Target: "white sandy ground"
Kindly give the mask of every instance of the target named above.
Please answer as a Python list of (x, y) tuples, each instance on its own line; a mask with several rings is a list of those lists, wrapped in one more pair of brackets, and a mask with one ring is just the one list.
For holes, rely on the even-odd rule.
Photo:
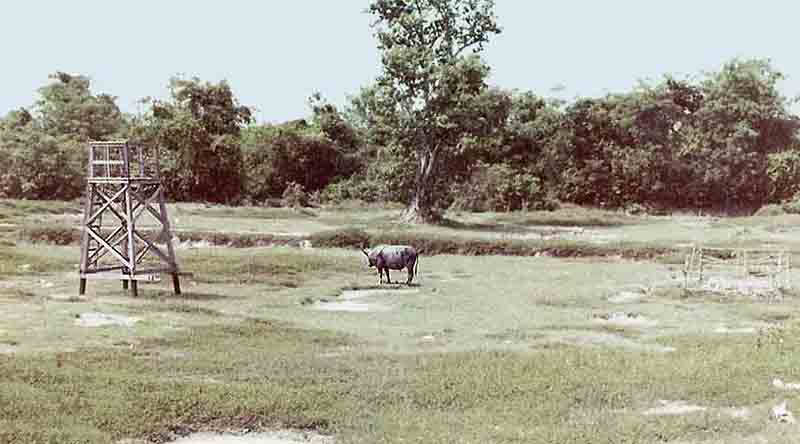
[(615, 312), (599, 316), (594, 321), (605, 324), (621, 326), (644, 327), (652, 327), (658, 324), (657, 320), (650, 319), (644, 316), (633, 313)]
[(226, 434), (205, 432), (193, 434), (179, 439), (173, 442), (173, 444), (333, 444), (335, 440), (331, 437), (309, 432), (279, 431), (274, 432), (239, 434)]
[(131, 327), (141, 319), (128, 316), (92, 312), (80, 314), (75, 321), (76, 325), (84, 327), (120, 326)]
[(774, 387), (785, 390), (800, 390), (800, 383), (792, 382), (794, 383), (788, 383), (781, 380), (782, 379), (775, 378), (772, 382), (773, 387)]
[(713, 292), (730, 292), (750, 294), (768, 294), (775, 291), (768, 278), (745, 278), (730, 276), (712, 276), (705, 279), (700, 288), (701, 290)]
[(643, 292), (627, 291), (622, 291), (618, 293), (609, 297), (608, 296), (608, 301), (615, 304), (621, 304), (638, 302), (642, 300), (647, 295)]
[(373, 298), (380, 296), (392, 296), (402, 294), (418, 293), (419, 289), (370, 289), (366, 290), (349, 290), (343, 291), (341, 295), (335, 301), (317, 302), (313, 305), (313, 309), (323, 311), (354, 312), (383, 312), (391, 310), (391, 307), (380, 302), (364, 301), (364, 299)]
[(794, 424), (796, 421), (793, 413), (789, 410), (787, 401), (783, 401), (783, 402), (773, 407), (770, 412), (770, 418), (774, 420), (779, 422), (784, 423)]
[[(708, 407), (692, 404), (686, 401), (680, 400), (673, 401), (667, 400), (658, 400), (656, 406), (644, 410), (642, 414), (646, 416), (660, 416), (677, 415), (698, 414), (710, 410)], [(729, 407), (716, 410), (735, 419), (749, 419), (752, 415), (752, 410), (747, 407)]]
[(648, 409), (643, 412), (644, 415), (678, 415), (699, 412), (705, 411), (708, 409), (702, 406), (690, 404), (685, 401), (678, 401), (658, 400), (659, 405)]

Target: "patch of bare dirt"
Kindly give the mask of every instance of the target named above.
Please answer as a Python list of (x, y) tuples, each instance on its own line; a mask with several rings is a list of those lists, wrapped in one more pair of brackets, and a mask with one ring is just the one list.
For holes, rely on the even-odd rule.
[(635, 313), (614, 312), (597, 316), (595, 320), (600, 323), (619, 326), (644, 327), (652, 327), (658, 324), (657, 320), (650, 319), (642, 315)]
[(645, 298), (646, 294), (645, 292), (633, 291), (622, 291), (609, 297), (608, 296), (608, 301), (615, 304), (635, 303), (640, 301)]
[(318, 301), (311, 308), (322, 311), (347, 312), (381, 312), (390, 311), (392, 307), (383, 301), (374, 300), (379, 297), (391, 296), (418, 293), (419, 289), (398, 289), (390, 288), (388, 289), (374, 289), (344, 290), (336, 300), (330, 301)]
[(714, 329), (714, 333), (723, 334), (754, 334), (758, 331), (756, 327), (730, 327), (725, 325), (721, 325)]
[(757, 278), (745, 278), (730, 276), (714, 276), (706, 278), (700, 287), (700, 290), (720, 293), (724, 292), (733, 293), (741, 293), (745, 294), (762, 295), (773, 294), (776, 290), (768, 278), (759, 279)]
[(784, 390), (800, 390), (800, 383), (794, 382), (785, 382), (780, 379), (776, 378), (772, 381), (773, 387)]
[(334, 444), (333, 437), (321, 435), (313, 432), (299, 432), (284, 430), (264, 433), (250, 433), (242, 434), (205, 432), (193, 434), (179, 439), (173, 442), (173, 444)]
[(708, 409), (702, 406), (690, 404), (685, 401), (677, 401), (659, 400), (657, 406), (649, 408), (642, 413), (645, 415), (680, 415), (705, 411)]
[(132, 327), (142, 319), (120, 315), (91, 312), (89, 313), (83, 313), (77, 316), (75, 324), (82, 327), (92, 327), (115, 326)]

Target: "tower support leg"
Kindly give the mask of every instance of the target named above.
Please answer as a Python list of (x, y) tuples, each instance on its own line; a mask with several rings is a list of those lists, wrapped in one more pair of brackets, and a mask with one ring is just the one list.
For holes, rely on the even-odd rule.
[(174, 292), (177, 296), (181, 294), (181, 290), (179, 276), (177, 273), (172, 273), (172, 277)]
[(87, 279), (86, 278), (82, 278), (80, 279), (79, 288), (79, 295), (85, 295), (86, 289), (86, 283)]

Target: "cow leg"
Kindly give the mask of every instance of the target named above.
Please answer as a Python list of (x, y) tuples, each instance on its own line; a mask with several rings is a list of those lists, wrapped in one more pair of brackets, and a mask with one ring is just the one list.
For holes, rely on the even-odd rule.
[(389, 270), (389, 268), (386, 268), (385, 271), (386, 271), (387, 283), (390, 284), (392, 283), (390, 279)]
[(378, 268), (379, 278), (379, 285), (383, 283), (383, 270), (382, 268)]
[(407, 269), (408, 273), (407, 285), (411, 285), (411, 283), (413, 279), (414, 276), (413, 267), (412, 265), (409, 265)]

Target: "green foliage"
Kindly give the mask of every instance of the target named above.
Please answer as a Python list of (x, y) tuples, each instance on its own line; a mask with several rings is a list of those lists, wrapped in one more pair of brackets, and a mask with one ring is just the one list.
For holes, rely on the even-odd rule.
[(362, 177), (352, 176), (350, 178), (335, 182), (330, 184), (323, 189), (320, 195), (321, 202), (327, 204), (339, 204), (349, 201), (377, 202), (382, 201), (383, 197), (380, 191), (384, 188), (383, 184), (370, 181)]
[[(770, 198), (770, 187), (786, 196), (791, 174), (789, 163), (776, 164), (768, 175), (768, 156), (793, 146), (799, 120), (788, 112), (787, 101), (778, 93), (776, 84), (783, 76), (762, 60), (733, 60), (716, 73), (707, 74), (702, 82), (695, 84), (670, 78), (655, 86), (643, 85), (631, 93), (610, 95), (603, 98), (579, 100), (566, 109), (564, 130), (569, 138), (566, 159), (554, 159), (551, 164), (562, 165), (560, 178), (554, 182), (561, 200), (617, 208), (634, 203), (670, 208), (695, 207), (734, 211), (758, 208)], [(784, 157), (776, 161), (789, 161)]]
[(279, 126), (264, 125), (247, 128), (243, 138), (243, 150), (246, 164), (248, 168), (245, 174), (247, 196), (256, 201), (262, 201), (271, 197), (280, 197), (290, 183), (297, 183), (307, 192), (319, 191), (330, 182), (338, 173), (337, 166), (340, 161), (340, 154), (335, 145), (315, 128), (310, 127), (304, 121), (296, 123), (289, 123)]
[(770, 202), (781, 202), (792, 198), (800, 192), (800, 150), (793, 149), (786, 151), (780, 152), (769, 155), (768, 160), (767, 174), (769, 179), (770, 187)]
[(69, 136), (83, 142), (91, 140), (106, 140), (118, 134), (122, 128), (123, 124), (122, 114), (116, 104), (116, 97), (105, 94), (93, 95), (90, 90), (90, 79), (84, 76), (67, 74), (63, 72), (58, 72), (49, 76), (51, 83), (39, 89), (40, 98), (36, 104), (35, 112), (41, 129), (50, 135), (57, 137)]
[(309, 238), (313, 245), (325, 248), (367, 248), (370, 244), (370, 235), (361, 229), (353, 228), (344, 228), (316, 233)]
[(295, 182), (289, 182), (282, 195), (282, 197), (285, 206), (296, 208), (302, 208), (308, 206), (309, 202), (308, 195), (304, 190), (303, 186)]
[(679, 148), (694, 176), (689, 189), (697, 189), (704, 200), (696, 205), (721, 205), (727, 208), (736, 207), (759, 207), (769, 196), (769, 179), (767, 173), (767, 156), (791, 146), (797, 130), (797, 119), (789, 114), (786, 99), (778, 93), (777, 82), (784, 77), (763, 60), (733, 60), (723, 66), (720, 72), (709, 75), (702, 83), (703, 102), (695, 114), (686, 142)]
[(558, 205), (548, 197), (544, 191), (540, 179), (527, 171), (516, 169), (506, 164), (498, 164), (492, 165), (478, 164), (469, 181), (455, 186), (451, 208), (458, 210), (481, 211), (511, 211), (523, 209), (528, 210), (536, 210), (555, 209)]
[(324, 100), (320, 94), (316, 93), (309, 100), (312, 111), (313, 126), (317, 127), (328, 140), (332, 142), (337, 152), (337, 159), (336, 172), (338, 176), (348, 177), (362, 169), (369, 159), (369, 147), (365, 144), (364, 135), (355, 128), (339, 111), (336, 107)]
[(795, 195), (792, 199), (786, 202), (782, 205), (782, 209), (787, 213), (792, 214), (800, 214), (800, 193)]
[(162, 156), (162, 173), (169, 197), (179, 200), (197, 200), (221, 203), (236, 202), (242, 193), (242, 155), (240, 147), (240, 128), (251, 121), (251, 111), (247, 107), (239, 105), (230, 87), (225, 81), (215, 84), (200, 81), (197, 77), (192, 79), (172, 78), (169, 85), (171, 97), (168, 101), (150, 100), (150, 110), (143, 118), (135, 121), (131, 136), (148, 144), (163, 147), (166, 151)]
[(82, 143), (91, 140), (101, 140), (114, 137), (122, 130), (123, 122), (121, 114), (115, 103), (115, 98), (106, 94), (94, 95), (90, 90), (89, 78), (59, 72), (50, 76), (51, 83), (39, 89), (40, 98), (31, 112), (24, 108), (10, 113), (0, 121), (0, 163), (3, 167), (0, 171), (0, 197), (8, 197), (30, 199), (74, 199), (80, 195), (84, 185), (86, 149)]
[(479, 52), (491, 35), (500, 32), (493, 13), (493, 2), (489, 0), (425, 0), (408, 4), (402, 0), (374, 0), (367, 9), (376, 18), (375, 27), (382, 58), (383, 71), (375, 87), (363, 95), (362, 105), (382, 136), (397, 145), (413, 148), (417, 162), (417, 174), (414, 195), (406, 215), (406, 220), (423, 221), (432, 219), (437, 196), (430, 191), (437, 185), (437, 176), (448, 174), (439, 168), (447, 162), (448, 154), (461, 149), (464, 138), (484, 136), (493, 132), (504, 119), (508, 104), (505, 95), (489, 90), (485, 82), (489, 69), (477, 56), (464, 56), (467, 50)]
[(52, 136), (36, 128), (33, 123), (8, 130), (0, 129), (0, 164), (4, 165), (0, 173), (0, 197), (31, 199), (61, 199), (70, 200), (80, 196), (84, 186), (85, 168), (85, 147), (69, 136)]

